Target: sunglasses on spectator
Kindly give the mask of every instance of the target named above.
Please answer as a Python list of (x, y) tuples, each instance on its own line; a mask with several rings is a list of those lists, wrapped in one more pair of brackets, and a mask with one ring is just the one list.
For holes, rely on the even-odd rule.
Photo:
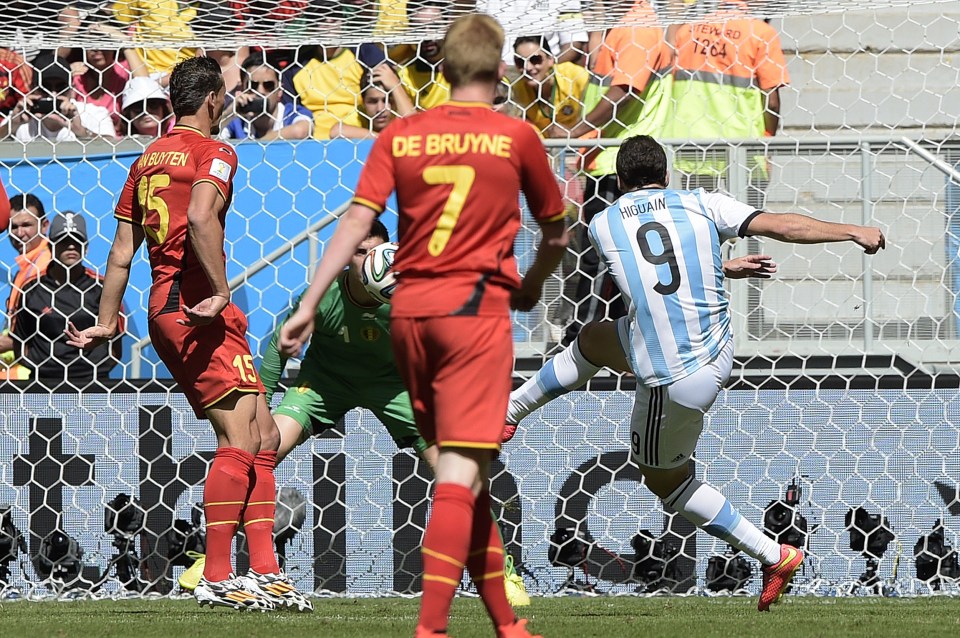
[(545, 59), (544, 55), (538, 54), (533, 55), (525, 59), (519, 56), (515, 57), (515, 64), (518, 69), (523, 69), (527, 61), (533, 65), (539, 65), (543, 63)]
[(277, 89), (277, 81), (259, 81), (251, 80), (250, 83), (251, 88), (256, 89), (263, 87), (267, 92), (271, 92)]
[(507, 100), (506, 96), (500, 95), (498, 95), (494, 97), (493, 101), (493, 105), (499, 105), (504, 104)]

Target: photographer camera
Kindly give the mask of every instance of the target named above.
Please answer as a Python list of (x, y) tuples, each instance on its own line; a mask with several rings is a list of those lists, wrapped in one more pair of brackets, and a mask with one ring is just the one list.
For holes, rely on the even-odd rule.
[(10, 563), (16, 560), (19, 552), (27, 553), (27, 546), (22, 534), (14, 524), (12, 514), (12, 504), (0, 504), (0, 599), (11, 599), (19, 597), (19, 592), (13, 590), (7, 591), (10, 584)]
[(43, 579), (44, 583), (59, 596), (68, 590), (81, 588), (86, 589), (99, 580), (91, 581), (83, 577), (83, 566), (82, 559), (85, 553), (76, 540), (60, 528), (59, 526), (42, 540), (38, 551), (33, 560), (35, 571)]
[(71, 82), (71, 74), (64, 60), (50, 55), (42, 55), (34, 61), (37, 71), (38, 85), (16, 105), (8, 118), (6, 136), (12, 136), (23, 144), (38, 139), (44, 139), (54, 142), (71, 141), (99, 136), (115, 137), (115, 130), (110, 112), (104, 107), (90, 103), (77, 101)]
[(956, 550), (946, 542), (944, 526), (941, 519), (937, 519), (930, 533), (919, 538), (914, 547), (915, 566), (917, 578), (927, 584), (935, 591), (939, 591), (941, 587), (941, 578), (953, 580), (960, 578), (960, 559)]
[[(121, 493), (106, 503), (104, 514), (104, 530), (114, 537), (113, 546), (118, 550), (110, 563), (115, 566), (118, 579), (127, 590), (141, 592), (144, 588), (144, 582), (138, 577), (139, 565), (139, 558), (136, 552), (136, 536), (144, 530), (145, 513), (137, 501), (125, 493)], [(106, 573), (109, 573), (109, 565)]]
[(233, 101), (225, 111), (221, 121), (220, 139), (256, 139), (261, 141), (306, 139), (312, 134), (313, 118), (311, 111), (283, 99), (283, 91), (278, 71), (266, 63), (262, 53), (253, 53), (243, 61), (241, 89), (233, 96)]
[[(588, 544), (578, 536), (576, 531), (565, 527), (558, 527), (549, 538), (550, 544), (548, 548), (548, 559), (553, 566), (566, 568), (568, 572), (567, 577), (559, 591), (569, 590), (580, 591), (593, 591), (593, 586), (589, 581), (586, 565), (588, 556)], [(575, 570), (578, 566), (583, 569), (586, 580), (582, 582), (575, 580)]]
[(880, 514), (871, 514), (863, 505), (849, 509), (845, 516), (845, 527), (849, 531), (850, 539), (849, 545), (852, 550), (861, 553), (866, 559), (866, 570), (852, 586), (850, 593), (855, 593), (857, 587), (862, 585), (868, 592), (887, 595), (878, 573), (880, 560), (888, 549), (891, 542), (896, 538), (888, 519)]

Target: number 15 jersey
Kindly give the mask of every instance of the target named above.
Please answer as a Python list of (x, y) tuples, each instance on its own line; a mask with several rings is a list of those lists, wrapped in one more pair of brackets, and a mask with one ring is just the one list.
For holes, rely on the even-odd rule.
[(497, 113), (483, 103), (448, 102), (432, 109), (394, 121), (375, 141), (358, 183), (353, 201), (382, 213), (392, 192), (396, 191), (399, 214), (399, 249), (393, 266), (400, 274), (400, 283), (392, 301), (391, 317), (422, 317), (456, 315), (508, 315), (509, 290), (520, 284), (513, 252), (514, 239), (520, 226), (519, 194), (522, 189), (532, 215), (540, 224), (563, 219), (563, 206), (557, 184), (536, 131), (528, 123)]
[(621, 333), (622, 344), (638, 379), (647, 386), (658, 386), (672, 383), (691, 374), (714, 360), (732, 336), (720, 249), (722, 242), (737, 236), (745, 236), (749, 222), (760, 211), (725, 195), (698, 190), (643, 189), (626, 194), (590, 222), (589, 238), (610, 271), (629, 308), (628, 335)]
[(193, 306), (211, 295), (212, 289), (199, 261), (189, 245), (187, 211), (194, 185), (203, 182), (212, 183), (219, 191), (225, 202), (220, 212), (220, 222), (222, 226), (232, 198), (232, 180), (237, 168), (237, 156), (229, 144), (206, 136), (192, 127), (177, 125), (171, 132), (149, 145), (143, 154), (132, 165), (115, 211), (115, 217), (122, 221), (142, 226), (147, 243), (153, 280), (149, 298), (148, 320), (166, 312), (179, 312), (182, 305)]

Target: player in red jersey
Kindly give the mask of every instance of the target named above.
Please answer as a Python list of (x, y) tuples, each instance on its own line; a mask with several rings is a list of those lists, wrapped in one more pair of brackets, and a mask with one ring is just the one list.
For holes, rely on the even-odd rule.
[[(400, 213), (399, 248), (394, 267), (402, 274), (391, 309), (391, 331), (397, 362), (412, 399), (417, 425), (424, 439), (440, 447), (432, 514), (423, 541), (423, 593), (416, 637), (445, 635), (452, 599), (466, 566), (501, 638), (530, 637), (523, 620), (517, 621), (503, 591), (503, 547), (489, 511), (489, 463), (499, 449), (511, 383), (512, 347), (509, 307), (528, 311), (540, 298), (543, 283), (561, 259), (567, 242), (561, 197), (538, 135), (529, 124), (492, 111), (491, 105), (506, 67), (501, 63), (504, 31), (490, 15), (474, 14), (456, 19), (445, 37), (443, 72), (452, 87), (452, 102), (394, 121), (377, 137), (362, 173), (351, 208), (341, 220), (298, 310), (281, 331), (281, 348), (295, 355), (310, 336), (317, 303), (348, 261), (395, 189)], [(512, 251), (520, 220), (518, 201), (521, 188), (543, 235), (534, 264), (521, 283)]]
[[(150, 145), (132, 165), (114, 214), (119, 222), (109, 257), (97, 325), (80, 332), (71, 325), (67, 332), (70, 343), (86, 349), (113, 336), (133, 256), (146, 238), (153, 277), (148, 310), (148, 325), (153, 345), (200, 419), (209, 419), (217, 435), (218, 446), (204, 486), (207, 551), (203, 577), (194, 592), (199, 603), (246, 609), (272, 609), (278, 605), (312, 610), (312, 604), (295, 589), (278, 567), (272, 536), (275, 502), (274, 470), (280, 435), (268, 409), (246, 338), (247, 319), (232, 302), (225, 271), (224, 223), (232, 196), (232, 180), (237, 168), (237, 157), (230, 145), (211, 137), (212, 122), (218, 122), (224, 106), (224, 84), (219, 65), (208, 58), (191, 58), (178, 64), (171, 75), (170, 93), (178, 124), (171, 132)], [(238, 579), (233, 576), (230, 545), (242, 519), (250, 551), (250, 573)]]

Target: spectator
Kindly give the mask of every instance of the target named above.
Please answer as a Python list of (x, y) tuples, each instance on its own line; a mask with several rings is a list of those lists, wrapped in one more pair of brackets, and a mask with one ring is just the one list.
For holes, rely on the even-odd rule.
[(116, 132), (121, 133), (120, 123), (121, 98), (131, 74), (127, 62), (117, 60), (117, 51), (113, 49), (89, 48), (82, 50), (83, 59), (71, 64), (72, 84), (76, 101), (104, 107), (110, 113)]
[[(197, 16), (197, 11), (193, 3), (182, 3), (177, 0), (115, 0), (111, 7), (111, 11), (115, 20), (125, 25), (134, 25), (137, 38), (146, 41), (156, 40), (177, 41), (186, 41), (195, 39), (190, 23)], [(190, 48), (168, 49), (145, 48), (136, 50), (146, 64), (148, 73), (156, 79), (169, 74), (178, 62), (196, 55), (196, 49)]]
[(533, 33), (541, 36), (551, 51), (555, 52), (557, 63), (570, 62), (585, 66), (588, 43), (588, 35), (584, 21), (580, 0), (480, 0), (476, 3), (477, 10), (494, 16), (509, 29), (505, 43), (503, 58), (508, 64), (512, 63), (514, 52), (510, 45), (513, 39), (526, 33)]
[(524, 118), (542, 131), (555, 123), (570, 129), (581, 121), (585, 93), (590, 77), (589, 72), (582, 66), (569, 62), (555, 63), (549, 44), (541, 36), (522, 36), (514, 42), (515, 66), (522, 74), (513, 85), (513, 97)]
[(70, 74), (65, 61), (52, 55), (42, 55), (35, 60), (39, 81), (38, 87), (24, 98), (13, 110), (7, 124), (7, 134), (24, 143), (43, 138), (52, 142), (76, 141), (80, 138), (89, 138), (98, 136), (115, 137), (116, 131), (112, 117), (107, 109), (98, 105), (75, 100), (73, 87), (70, 83)]
[[(578, 137), (598, 131), (601, 137), (622, 139), (639, 135), (662, 136), (670, 110), (672, 51), (666, 42), (664, 30), (658, 26), (620, 26), (609, 30), (598, 54), (595, 69), (599, 75), (608, 76), (610, 87), (606, 93), (578, 124), (571, 129), (555, 123), (546, 129), (545, 135), (552, 137)], [(585, 182), (581, 224), (577, 234), (580, 253), (579, 276), (573, 300), (576, 306), (576, 319), (567, 328), (562, 344), (568, 345), (586, 322), (603, 313), (600, 306), (594, 314), (589, 299), (599, 267), (598, 255), (589, 244), (586, 233), (587, 225), (594, 215), (612, 204), (622, 194), (618, 188), (615, 166), (618, 147), (611, 147), (588, 155), (584, 167), (588, 174)], [(656, 24), (656, 14), (646, 0), (638, 0), (624, 18), (623, 24)], [(624, 313), (621, 301), (606, 313), (613, 318)], [(608, 277), (604, 287), (616, 296)]]
[(25, 379), (29, 377), (29, 369), (14, 363), (14, 341), (9, 335), (10, 320), (19, 306), (23, 291), (34, 282), (45, 272), (52, 257), (49, 243), (45, 235), (49, 226), (42, 202), (34, 194), (16, 194), (9, 201), (11, 211), (9, 229), (10, 240), (18, 255), (15, 259), (17, 270), (12, 273), (11, 290), (6, 305), (6, 326), (0, 335), (0, 354), (3, 358), (0, 368), (0, 379)]
[(122, 101), (122, 127), (124, 134), (132, 136), (138, 135), (155, 138), (169, 131), (173, 125), (173, 114), (166, 93), (157, 81), (149, 77), (137, 76), (131, 78), (124, 90)]
[(0, 48), (0, 120), (5, 124), (12, 111), (30, 91), (33, 84), (33, 69), (20, 55), (9, 49)]
[[(702, 140), (757, 139), (776, 134), (779, 126), (780, 104), (779, 90), (790, 82), (785, 59), (776, 30), (764, 21), (749, 16), (745, 5), (739, 0), (725, 0), (716, 11), (700, 22), (678, 26), (675, 37), (676, 55), (673, 92), (675, 108), (668, 137)], [(678, 152), (674, 165), (683, 178), (682, 188), (717, 190), (728, 166), (726, 149), (698, 149)], [(759, 154), (750, 159), (747, 202), (759, 208), (763, 208), (763, 194), (769, 177), (765, 155)]]
[(222, 121), (226, 122), (219, 135), (221, 139), (257, 139), (263, 141), (278, 139), (295, 140), (311, 137), (313, 125), (313, 114), (307, 109), (282, 100), (283, 94), (280, 75), (275, 69), (267, 65), (262, 54), (258, 52), (252, 54), (245, 59), (242, 66), (241, 92), (235, 95), (231, 106), (226, 112)]
[(402, 87), (398, 77), (388, 63), (381, 63), (370, 72), (365, 72), (361, 81), (362, 90), (361, 97), (362, 104), (361, 119), (364, 127), (352, 127), (342, 124), (335, 128), (333, 137), (356, 138), (369, 138), (374, 137), (384, 130), (389, 123), (398, 116), (402, 117), (415, 112), (412, 102)]
[(329, 139), (335, 128), (343, 124), (360, 128), (359, 104), (361, 89), (360, 83), (364, 70), (353, 51), (343, 47), (317, 47), (314, 55), (293, 78), (293, 83), (301, 104), (312, 112), (314, 120), (313, 137), (320, 140)]
[[(101, 278), (94, 272), (84, 267), (82, 261), (88, 238), (85, 219), (77, 213), (66, 212), (55, 218), (50, 227), (50, 241), (53, 247), (53, 258), (44, 274), (25, 290), (12, 320), (12, 334), (14, 338), (14, 349), (23, 361), (28, 362), (35, 371), (37, 380), (51, 387), (68, 381), (73, 387), (82, 387), (95, 379), (105, 379), (120, 357), (121, 336), (87, 352), (67, 345), (65, 331), (69, 322), (81, 330), (96, 324), (102, 290)], [(120, 334), (124, 331), (121, 323)]]
[[(8, 0), (3, 3), (4, 33), (4, 41), (15, 43), (14, 48), (20, 51), (25, 59), (30, 60), (36, 54), (27, 52), (34, 44), (47, 38), (59, 38), (68, 39), (75, 36), (81, 20), (81, 14), (77, 5), (90, 3), (70, 0)], [(70, 52), (70, 47), (62, 47), (56, 50), (59, 57), (67, 57)]]
[(250, 54), (250, 47), (241, 47), (236, 50), (205, 50), (207, 57), (211, 57), (219, 63), (224, 80), (226, 93), (231, 96), (236, 90), (242, 90), (243, 73), (241, 68), (243, 63)]
[[(425, 110), (446, 102), (450, 100), (450, 85), (441, 72), (443, 40), (427, 39), (419, 42), (416, 47), (416, 52), (400, 66), (397, 74), (417, 110)], [(414, 33), (419, 31), (435, 29), (444, 18), (442, 8), (447, 4), (440, 0), (426, 0), (412, 9), (410, 15), (410, 31)]]

